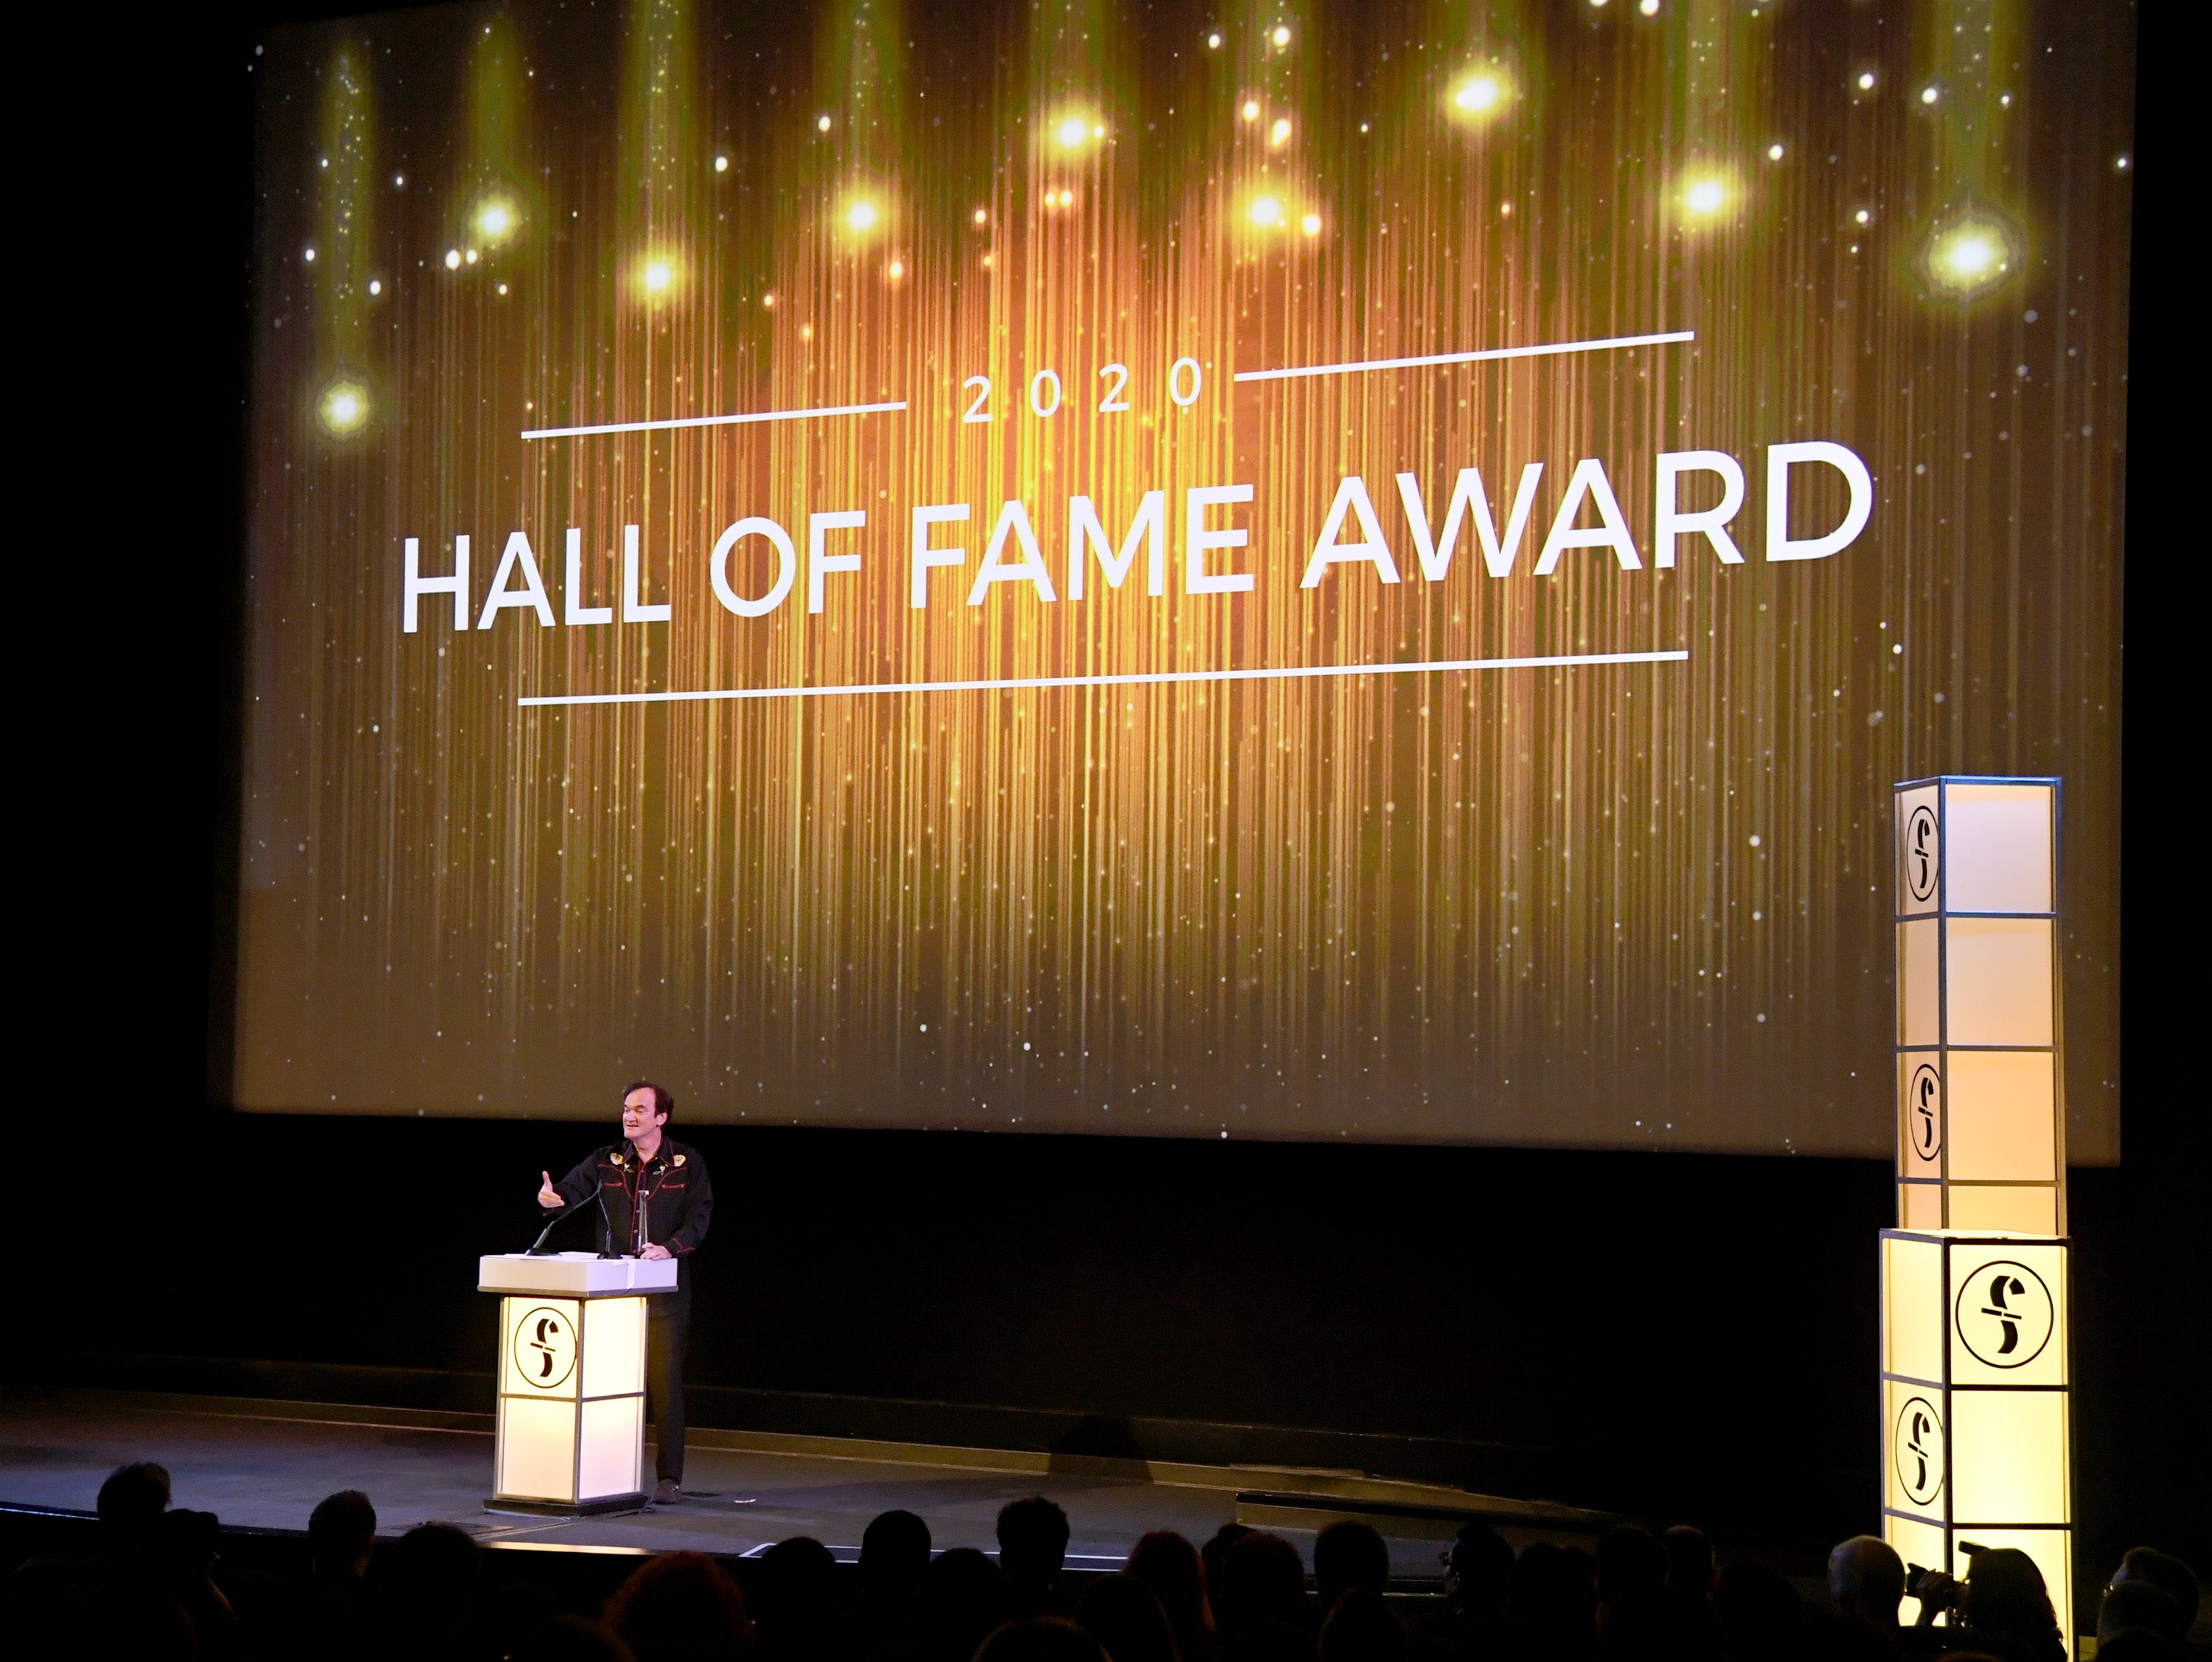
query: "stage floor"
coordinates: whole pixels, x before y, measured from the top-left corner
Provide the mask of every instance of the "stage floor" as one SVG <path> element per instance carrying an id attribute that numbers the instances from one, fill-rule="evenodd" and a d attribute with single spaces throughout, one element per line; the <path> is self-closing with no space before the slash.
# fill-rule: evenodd
<path id="1" fill-rule="evenodd" d="M 812 1535 L 846 1559 L 856 1555 L 865 1525 L 881 1511 L 903 1507 L 927 1520 L 937 1549 L 969 1545 L 994 1552 L 994 1519 L 1006 1501 L 1039 1492 L 1058 1501 L 1071 1519 L 1070 1568 L 1115 1568 L 1145 1531 L 1170 1527 L 1200 1543 L 1237 1515 L 1239 1490 L 1296 1488 L 1295 1473 L 1178 1467 L 1177 1480 L 977 1468 L 969 1451 L 958 1464 L 711 1446 L 716 1434 L 701 1433 L 688 1453 L 684 1503 L 634 1514 L 567 1521 L 487 1513 L 494 1441 L 489 1430 L 432 1427 L 366 1409 L 331 1409 L 324 1420 L 312 1405 L 197 1398 L 162 1399 L 138 1393 L 59 1390 L 0 1392 L 0 1502 L 89 1512 L 104 1476 L 131 1460 L 157 1460 L 171 1472 L 175 1506 L 214 1512 L 224 1525 L 303 1531 L 313 1504 L 339 1488 L 362 1489 L 378 1507 L 380 1536 L 396 1536 L 422 1521 L 449 1520 L 485 1543 L 636 1551 L 690 1549 L 739 1556 L 793 1535 Z M 1410 1582 L 1437 1579 L 1439 1542 L 1432 1527 L 1418 1538 L 1390 1538 L 1394 1574 Z M 1269 1518 L 1267 1526 L 1297 1543 L 1310 1561 L 1313 1533 Z M 1585 1534 L 1564 1517 L 1553 1539 Z"/>

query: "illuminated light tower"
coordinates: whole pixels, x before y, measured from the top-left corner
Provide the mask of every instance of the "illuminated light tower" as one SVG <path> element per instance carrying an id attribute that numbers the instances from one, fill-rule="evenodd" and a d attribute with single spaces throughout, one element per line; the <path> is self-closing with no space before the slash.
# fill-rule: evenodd
<path id="1" fill-rule="evenodd" d="M 1971 207 L 1938 223 L 1929 234 L 1923 261 L 1930 287 L 1945 296 L 1970 301 L 1995 289 L 2007 278 L 2018 255 L 2017 240 L 2010 227 L 1994 212 Z"/>
<path id="2" fill-rule="evenodd" d="M 345 437 L 360 430 L 365 425 L 371 410 L 367 391 L 360 382 L 343 376 L 327 387 L 319 405 L 318 416 L 325 431 L 335 436 Z"/>

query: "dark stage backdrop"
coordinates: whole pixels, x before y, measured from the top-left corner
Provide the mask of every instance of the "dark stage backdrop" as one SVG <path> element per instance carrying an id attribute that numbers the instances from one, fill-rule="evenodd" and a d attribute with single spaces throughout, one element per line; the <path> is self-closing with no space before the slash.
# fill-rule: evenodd
<path id="1" fill-rule="evenodd" d="M 1880 1154 L 1889 1146 L 1889 785 L 1937 770 L 2064 775 L 2069 1144 L 2078 1160 L 2115 1158 L 2117 721 L 2134 9 L 2004 0 L 1621 3 L 892 4 L 887 0 L 559 6 L 520 0 L 263 31 L 244 63 L 258 100 L 248 495 L 250 565 L 234 1101 L 254 1110 L 588 1117 L 635 1074 L 663 1077 L 696 1121 Z"/>

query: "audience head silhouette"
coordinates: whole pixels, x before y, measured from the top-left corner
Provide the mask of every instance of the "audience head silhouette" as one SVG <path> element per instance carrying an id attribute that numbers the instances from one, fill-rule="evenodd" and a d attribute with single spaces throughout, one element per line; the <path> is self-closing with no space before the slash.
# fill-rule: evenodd
<path id="1" fill-rule="evenodd" d="M 360 1578 L 366 1574 L 373 1548 L 377 1519 L 375 1510 L 367 1494 L 349 1488 L 331 1495 L 318 1504 L 309 1517 L 308 1535 L 311 1559 L 317 1576 Z"/>
<path id="2" fill-rule="evenodd" d="M 1159 1600 L 1142 1580 L 1125 1572 L 1096 1578 L 1084 1590 L 1075 1604 L 1075 1622 L 1096 1639 L 1113 1662 L 1178 1662 L 1179 1650 L 1169 1618 Z"/>
<path id="3" fill-rule="evenodd" d="M 1055 1584 L 1062 1571 L 1071 1532 L 1066 1513 L 1056 1503 L 1039 1495 L 1007 1503 L 995 1519 L 1000 1567 L 1012 1591 L 1017 1609 L 1028 1615 L 1038 1615 L 1060 1604 Z"/>
<path id="4" fill-rule="evenodd" d="M 1334 1604 L 1321 1631 L 1319 1647 L 1321 1662 L 1405 1662 L 1408 1647 L 1405 1630 L 1386 1604 L 1381 1589 L 1365 1583 L 1353 1583 L 1344 1591 Z"/>
<path id="5" fill-rule="evenodd" d="M 1846 1621 L 1884 1631 L 1894 1630 L 1898 1625 L 1898 1609 L 1905 1590 L 1905 1568 L 1898 1554 L 1884 1540 L 1863 1534 L 1849 1538 L 1832 1549 L 1827 1566 L 1827 1585 L 1835 1613 Z"/>
<path id="6" fill-rule="evenodd" d="M 2148 1584 L 2166 1593 L 2179 1613 L 2178 1625 L 2166 1635 L 2178 1643 L 2185 1641 L 2197 1617 L 2202 1596 L 2199 1578 L 2183 1560 L 2153 1548 L 2140 1546 L 2128 1549 L 2111 1580 L 2114 1590 L 2130 1584 Z"/>
<path id="7" fill-rule="evenodd" d="M 1185 1662 L 1194 1662 L 1210 1647 L 1214 1617 L 1208 1599 L 1205 1568 L 1198 1550 L 1186 1537 L 1172 1531 L 1155 1531 L 1140 1537 L 1125 1564 L 1125 1573 L 1145 1585 L 1159 1602 L 1176 1640 L 1178 1649 Z"/>
<path id="8" fill-rule="evenodd" d="M 607 1625 L 629 1648 L 637 1662 L 737 1662 L 750 1651 L 754 1635 L 744 1594 L 728 1572 L 711 1556 L 686 1550 L 653 1558 L 632 1574 L 608 1600 L 605 1614 Z"/>
<path id="9" fill-rule="evenodd" d="M 1118 1662 L 1118 1659 L 1109 1659 L 1097 1640 L 1073 1622 L 1047 1616 L 1009 1622 L 990 1635 L 975 1653 L 975 1662 Z"/>
<path id="10" fill-rule="evenodd" d="M 1224 1636 L 1233 1642 L 1261 1627 L 1278 1625 L 1304 1631 L 1307 1625 L 1304 1568 L 1296 1548 L 1279 1536 L 1253 1531 L 1230 1543 L 1223 1556 L 1219 1619 Z"/>
<path id="11" fill-rule="evenodd" d="M 1389 1575 L 1389 1553 L 1382 1537 L 1372 1525 L 1357 1520 L 1341 1519 L 1324 1526 L 1316 1536 L 1313 1555 L 1315 1585 L 1322 1610 L 1332 1610 L 1343 1593 L 1352 1587 L 1364 1587 L 1379 1594 L 1385 1591 Z"/>

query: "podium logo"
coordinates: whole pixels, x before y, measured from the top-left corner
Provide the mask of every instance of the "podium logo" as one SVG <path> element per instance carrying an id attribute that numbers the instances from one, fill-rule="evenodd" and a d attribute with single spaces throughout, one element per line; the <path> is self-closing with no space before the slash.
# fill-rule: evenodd
<path id="1" fill-rule="evenodd" d="M 1941 853 L 1937 822 L 1933 808 L 1924 804 L 1915 807 L 1907 820 L 1905 846 L 1905 876 L 1909 892 L 1915 902 L 1927 902 L 1936 895 Z"/>
<path id="2" fill-rule="evenodd" d="M 551 1391 L 565 1383 L 574 1367 L 577 1348 L 573 1320 L 563 1312 L 541 1306 L 527 1312 L 517 1324 L 513 1344 L 514 1361 L 519 1375 L 532 1387 Z"/>
<path id="3" fill-rule="evenodd" d="M 1935 1408 L 1925 1397 L 1915 1396 L 1902 1404 L 1893 1432 L 1894 1464 L 1900 1488 L 1912 1504 L 1924 1507 L 1932 1503 L 1943 1485 L 1943 1428 Z"/>
<path id="4" fill-rule="evenodd" d="M 1954 1320 L 1962 1342 L 1974 1357 L 1990 1367 L 2013 1369 L 2033 1361 L 2048 1342 L 2054 1324 L 2055 1306 L 2047 1286 L 2030 1267 L 2011 1261 L 1995 1261 L 1980 1265 L 1966 1280 L 1955 1302 Z"/>
<path id="5" fill-rule="evenodd" d="M 1941 1081 L 1935 1066 L 1923 1062 L 1915 1068 L 1908 1086 L 1907 1128 L 1911 1146 L 1921 1160 L 1933 1160 L 1941 1148 Z"/>

